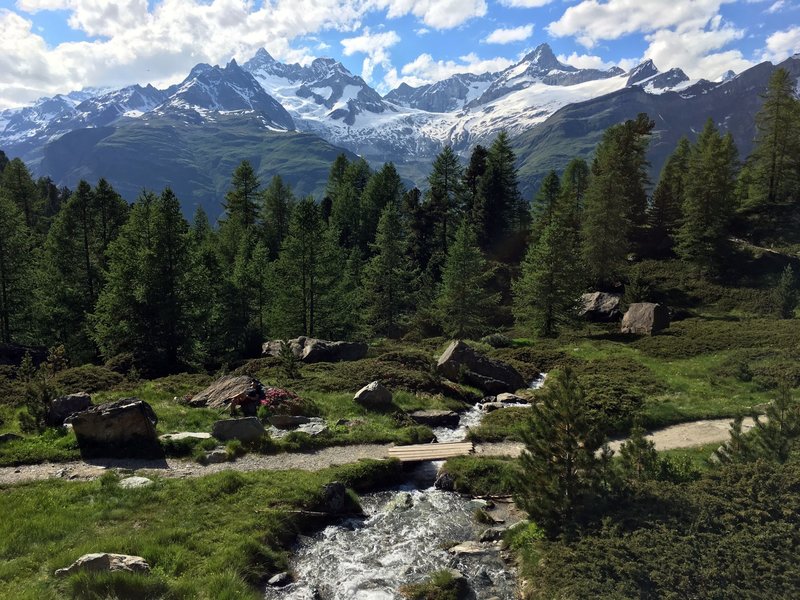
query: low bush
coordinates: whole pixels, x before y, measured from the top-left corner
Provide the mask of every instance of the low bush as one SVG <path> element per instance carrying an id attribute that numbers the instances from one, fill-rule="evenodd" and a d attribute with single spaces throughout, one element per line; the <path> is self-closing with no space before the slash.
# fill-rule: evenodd
<path id="1" fill-rule="evenodd" d="M 61 393 L 68 394 L 82 391 L 90 393 L 110 390 L 120 385 L 123 381 L 123 376 L 107 368 L 94 365 L 84 365 L 79 367 L 70 368 L 56 373 L 52 379 L 52 383 Z"/>
<path id="2" fill-rule="evenodd" d="M 464 577 L 455 577 L 452 572 L 446 570 L 433 573 L 426 582 L 422 583 L 406 585 L 400 588 L 400 594 L 405 598 L 409 600 L 460 600 L 465 597 L 468 592 L 468 586 Z"/>

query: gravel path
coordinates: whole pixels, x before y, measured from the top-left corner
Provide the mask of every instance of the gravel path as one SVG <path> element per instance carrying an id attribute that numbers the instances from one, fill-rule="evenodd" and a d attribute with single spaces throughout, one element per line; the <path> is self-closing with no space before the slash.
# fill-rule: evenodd
<path id="1" fill-rule="evenodd" d="M 78 461 L 0 468 L 0 486 L 54 478 L 73 480 L 89 480 L 97 478 L 108 469 L 116 469 L 140 475 L 155 475 L 173 478 L 196 477 L 231 469 L 239 471 L 283 470 L 294 469 L 312 471 L 334 466 L 352 463 L 365 458 L 378 459 L 385 458 L 391 445 L 370 444 L 327 448 L 311 453 L 286 453 L 275 455 L 264 455 L 248 454 L 230 463 L 203 466 L 191 461 L 175 459 L 158 460 L 110 459 L 91 461 Z M 731 419 L 716 419 L 685 423 L 654 431 L 646 437 L 654 441 L 657 450 L 665 450 L 723 442 L 727 440 Z M 476 454 L 487 456 L 518 456 L 524 446 L 519 443 L 508 442 L 476 445 Z M 748 430 L 754 426 L 752 419 L 744 419 L 743 430 Z M 609 444 L 616 451 L 624 440 L 615 440 Z"/>

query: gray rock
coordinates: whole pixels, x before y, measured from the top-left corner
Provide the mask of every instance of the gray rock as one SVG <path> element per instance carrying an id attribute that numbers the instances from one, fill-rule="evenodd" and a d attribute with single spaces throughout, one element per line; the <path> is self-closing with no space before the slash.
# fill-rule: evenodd
<path id="1" fill-rule="evenodd" d="M 293 579 L 291 575 L 287 572 L 283 572 L 275 575 L 269 579 L 267 583 L 272 587 L 284 587 L 292 583 Z"/>
<path id="2" fill-rule="evenodd" d="M 630 305 L 623 318 L 620 332 L 630 334 L 651 335 L 669 327 L 670 323 L 669 311 L 666 306 L 654 303 L 635 303 Z"/>
<path id="3" fill-rule="evenodd" d="M 65 420 L 70 417 L 91 407 L 92 405 L 91 396 L 84 392 L 79 392 L 57 398 L 53 400 L 48 410 L 46 421 L 47 425 L 58 427 L 64 425 Z"/>
<path id="4" fill-rule="evenodd" d="M 482 532 L 479 538 L 479 542 L 491 542 L 498 541 L 502 538 L 504 531 L 499 529 L 489 528 Z"/>
<path id="5" fill-rule="evenodd" d="M 473 556 L 486 554 L 490 552 L 490 548 L 476 541 L 467 541 L 456 545 L 448 549 L 448 552 L 456 556 Z"/>
<path id="6" fill-rule="evenodd" d="M 507 404 L 526 404 L 527 400 L 521 397 L 511 393 L 501 393 L 496 396 L 496 402 Z"/>
<path id="7" fill-rule="evenodd" d="M 135 476 L 129 477 L 123 479 L 119 481 L 119 486 L 124 489 L 132 489 L 146 487 L 153 484 L 153 482 L 151 479 L 144 477 Z"/>
<path id="8" fill-rule="evenodd" d="M 354 401 L 365 408 L 383 410 L 391 407 L 393 398 L 392 393 L 378 381 L 374 381 L 362 388 L 355 394 Z"/>
<path id="9" fill-rule="evenodd" d="M 283 415 L 273 415 L 268 418 L 270 423 L 274 427 L 281 429 L 292 429 L 304 424 L 310 423 L 310 418 L 305 416 Z"/>
<path id="10" fill-rule="evenodd" d="M 136 398 L 127 398 L 104 404 L 94 406 L 71 417 L 72 426 L 83 455 L 99 457 L 139 457 L 150 458 L 163 456 L 156 432 L 157 417 L 149 404 Z"/>
<path id="11" fill-rule="evenodd" d="M 2 433 L 4 434 L 0 434 L 0 444 L 16 440 L 22 439 L 22 437 L 14 433 Z"/>
<path id="12" fill-rule="evenodd" d="M 387 506 L 387 510 L 391 511 L 396 510 L 407 510 L 413 507 L 414 503 L 413 498 L 411 494 L 407 492 L 400 492 Z"/>
<path id="13" fill-rule="evenodd" d="M 149 573 L 150 567 L 143 557 L 119 554 L 103 553 L 92 553 L 83 555 L 67 568 L 59 569 L 55 572 L 55 577 L 64 577 L 81 572 L 91 572 L 95 573 L 108 572 L 112 572 Z"/>
<path id="14" fill-rule="evenodd" d="M 507 405 L 500 402 L 488 402 L 482 404 L 481 407 L 485 412 L 492 412 L 499 409 L 503 409 L 508 407 Z"/>
<path id="15" fill-rule="evenodd" d="M 458 414 L 452 411 L 442 410 L 422 410 L 414 412 L 409 415 L 412 420 L 418 424 L 433 427 L 439 427 L 454 428 L 458 426 L 460 418 Z"/>
<path id="16" fill-rule="evenodd" d="M 217 380 L 208 387 L 191 398 L 188 406 L 195 407 L 205 407 L 220 410 L 226 409 L 230 410 L 236 407 L 241 407 L 243 413 L 248 416 L 255 416 L 261 399 L 265 398 L 265 388 L 261 382 L 251 376 L 232 376 L 228 375 Z"/>
<path id="17" fill-rule="evenodd" d="M 439 490 L 446 491 L 455 491 L 455 480 L 453 476 L 449 473 L 445 472 L 440 472 L 437 477 L 434 483 L 434 487 Z"/>
<path id="18" fill-rule="evenodd" d="M 463 381 L 480 389 L 486 394 L 496 394 L 504 392 L 512 392 L 518 389 L 526 387 L 526 382 L 519 372 L 508 364 L 489 358 L 470 347 L 461 340 L 452 342 L 438 360 L 437 369 L 441 375 L 454 381 Z"/>
<path id="19" fill-rule="evenodd" d="M 360 360 L 366 356 L 368 349 L 366 344 L 359 342 L 331 341 L 301 336 L 292 340 L 288 340 L 292 353 L 299 359 L 306 363 L 347 361 Z M 281 345 L 281 340 L 274 340 L 265 343 L 262 347 L 262 351 L 265 356 L 279 356 Z"/>
<path id="20" fill-rule="evenodd" d="M 308 423 L 300 425 L 296 430 L 296 431 L 307 434 L 313 437 L 321 434 L 328 430 L 328 427 L 323 418 L 311 418 Z"/>
<path id="21" fill-rule="evenodd" d="M 610 322 L 618 320 L 622 315 L 620 307 L 621 295 L 602 292 L 592 292 L 581 295 L 581 308 L 579 314 L 594 322 Z"/>
<path id="22" fill-rule="evenodd" d="M 226 450 L 222 449 L 216 449 L 210 451 L 206 453 L 205 458 L 207 464 L 218 464 L 225 463 L 229 461 L 229 456 Z"/>
<path id="23" fill-rule="evenodd" d="M 346 503 L 346 488 L 344 484 L 340 482 L 333 482 L 323 486 L 322 502 L 321 511 L 334 514 L 343 513 Z"/>
<path id="24" fill-rule="evenodd" d="M 255 417 L 238 418 L 222 420 L 215 422 L 212 427 L 212 436 L 219 440 L 226 441 L 236 439 L 245 442 L 255 441 L 261 438 L 265 433 L 265 429 L 259 420 Z"/>
<path id="25" fill-rule="evenodd" d="M 189 439 L 197 439 L 199 440 L 208 439 L 212 437 L 211 433 L 203 432 L 179 432 L 177 433 L 172 433 L 159 436 L 159 439 L 163 441 L 179 441 Z"/>

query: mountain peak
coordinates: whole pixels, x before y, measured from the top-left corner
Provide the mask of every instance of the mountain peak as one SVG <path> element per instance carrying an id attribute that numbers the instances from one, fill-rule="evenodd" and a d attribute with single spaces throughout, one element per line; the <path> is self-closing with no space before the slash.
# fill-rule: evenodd
<path id="1" fill-rule="evenodd" d="M 652 59 L 647 59 L 629 72 L 629 77 L 627 82 L 627 86 L 631 86 L 637 84 L 660 73 Z"/>
<path id="2" fill-rule="evenodd" d="M 542 70 L 550 70 L 554 69 L 565 70 L 573 70 L 573 68 L 560 62 L 553 52 L 551 47 L 546 43 L 542 43 L 524 57 L 521 62 L 526 63 L 530 63 L 535 65 Z"/>
<path id="3" fill-rule="evenodd" d="M 262 47 L 263 48 L 259 48 L 253 58 L 258 59 L 264 62 L 275 62 L 275 59 L 271 55 L 266 49 Z"/>
<path id="4" fill-rule="evenodd" d="M 732 70 L 727 70 L 721 77 L 720 81 L 724 83 L 733 79 L 736 77 L 736 73 Z"/>

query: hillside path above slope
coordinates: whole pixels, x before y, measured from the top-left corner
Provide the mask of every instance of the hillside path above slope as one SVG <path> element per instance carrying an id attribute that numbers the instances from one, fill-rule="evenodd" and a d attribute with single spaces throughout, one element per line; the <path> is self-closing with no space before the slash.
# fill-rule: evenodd
<path id="1" fill-rule="evenodd" d="M 274 455 L 247 454 L 234 462 L 202 466 L 192 461 L 168 458 L 163 460 L 111 459 L 30 465 L 0 468 L 0 485 L 8 485 L 55 478 L 79 481 L 96 479 L 110 468 L 142 475 L 149 475 L 172 478 L 198 477 L 226 470 L 248 472 L 266 470 L 301 470 L 312 471 L 355 462 L 362 459 L 379 459 L 386 458 L 391 445 L 367 444 L 361 445 L 331 447 L 309 453 L 286 453 Z M 727 441 L 731 419 L 715 419 L 684 423 L 653 431 L 646 436 L 655 443 L 656 450 L 667 450 Z M 487 456 L 518 456 L 524 446 L 520 443 L 506 442 L 481 444 L 475 446 L 475 454 Z M 750 430 L 754 425 L 753 420 L 749 418 L 743 421 L 743 430 Z M 624 440 L 615 440 L 609 443 L 612 449 L 618 450 Z"/>

